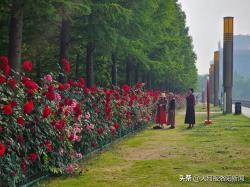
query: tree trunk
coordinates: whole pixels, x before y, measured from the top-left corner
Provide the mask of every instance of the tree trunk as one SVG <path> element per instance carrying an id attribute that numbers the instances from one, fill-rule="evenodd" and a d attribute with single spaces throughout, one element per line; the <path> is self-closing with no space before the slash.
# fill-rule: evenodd
<path id="1" fill-rule="evenodd" d="M 79 79 L 79 65 L 80 67 L 79 59 L 79 55 L 80 57 L 79 53 L 77 53 L 76 62 L 76 66 L 75 73 L 76 79 Z"/>
<path id="2" fill-rule="evenodd" d="M 151 75 L 150 70 L 147 74 L 147 88 L 150 89 L 151 89 Z"/>
<path id="3" fill-rule="evenodd" d="M 93 43 L 89 42 L 87 45 L 86 60 L 86 69 L 87 87 L 90 88 L 94 83 L 94 79 L 93 64 L 93 56 L 95 47 Z"/>
<path id="4" fill-rule="evenodd" d="M 139 65 L 137 63 L 135 70 L 135 84 L 139 82 L 140 81 L 139 78 Z"/>
<path id="5" fill-rule="evenodd" d="M 63 58 L 68 58 L 68 54 L 69 42 L 69 35 L 70 23 L 68 19 L 64 18 L 62 18 L 61 30 L 60 39 L 60 63 Z"/>
<path id="6" fill-rule="evenodd" d="M 41 57 L 39 56 L 37 56 L 36 63 L 36 76 L 39 84 L 40 84 L 41 74 Z"/>
<path id="7" fill-rule="evenodd" d="M 146 78 L 146 74 L 145 69 L 142 73 L 142 82 L 146 84 L 147 82 Z"/>
<path id="8" fill-rule="evenodd" d="M 61 64 L 62 59 L 64 58 L 68 59 L 68 55 L 69 41 L 69 31 L 70 23 L 68 19 L 64 18 L 62 18 L 61 30 L 60 37 L 60 56 L 59 63 L 62 68 L 63 66 L 63 64 Z M 59 82 L 66 82 L 66 76 L 61 74 L 59 76 Z"/>
<path id="9" fill-rule="evenodd" d="M 131 76 L 132 64 L 130 56 L 127 61 L 126 68 L 126 83 L 131 86 L 132 84 L 132 77 Z"/>
<path id="10" fill-rule="evenodd" d="M 114 53 L 112 53 L 112 84 L 113 86 L 117 86 L 117 63 L 116 54 Z"/>
<path id="11" fill-rule="evenodd" d="M 10 67 L 17 72 L 20 72 L 21 56 L 22 35 L 23 25 L 23 1 L 21 0 L 14 0 L 12 1 L 11 16 L 10 20 L 9 37 L 9 57 Z"/>

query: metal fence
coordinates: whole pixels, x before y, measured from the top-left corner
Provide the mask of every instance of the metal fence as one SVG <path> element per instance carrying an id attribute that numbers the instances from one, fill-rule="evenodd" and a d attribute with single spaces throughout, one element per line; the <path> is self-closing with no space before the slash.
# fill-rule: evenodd
<path id="1" fill-rule="evenodd" d="M 104 141 L 100 141 L 97 146 L 96 148 L 86 151 L 88 152 L 83 152 L 84 157 L 81 159 L 77 160 L 77 162 L 81 161 L 88 158 L 89 156 L 93 155 L 93 154 L 101 151 L 108 147 L 115 142 L 120 141 L 120 140 L 145 129 L 148 125 L 145 123 L 135 123 L 134 125 L 130 125 L 128 129 L 120 129 L 116 136 L 111 136 L 110 139 Z M 38 171 L 34 173 L 34 171 L 33 170 L 33 174 L 27 175 L 28 176 L 25 180 L 19 181 L 13 181 L 12 185 L 13 187 L 20 186 L 25 187 L 29 187 L 33 185 L 42 180 L 46 179 L 51 176 L 50 175 L 49 173 L 42 173 Z M 1 187 L 1 183 L 0 185 Z"/>

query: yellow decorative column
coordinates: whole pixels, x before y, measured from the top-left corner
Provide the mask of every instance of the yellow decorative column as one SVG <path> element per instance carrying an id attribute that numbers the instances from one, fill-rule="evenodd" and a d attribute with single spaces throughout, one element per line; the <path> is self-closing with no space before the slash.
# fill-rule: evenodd
<path id="1" fill-rule="evenodd" d="M 223 77 L 224 97 L 224 113 L 232 113 L 232 97 L 233 77 L 233 28 L 234 18 L 232 17 L 224 17 L 224 33 L 223 52 Z"/>
<path id="2" fill-rule="evenodd" d="M 218 106 L 219 104 L 219 51 L 215 51 L 214 54 L 214 106 Z"/>

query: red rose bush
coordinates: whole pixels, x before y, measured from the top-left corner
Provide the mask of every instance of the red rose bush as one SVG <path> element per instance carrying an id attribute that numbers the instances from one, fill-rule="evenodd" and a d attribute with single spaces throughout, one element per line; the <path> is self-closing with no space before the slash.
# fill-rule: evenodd
<path id="1" fill-rule="evenodd" d="M 141 128 L 143 124 L 148 124 L 153 116 L 155 106 L 159 93 L 151 91 L 142 91 L 143 85 L 139 83 L 133 88 L 125 84 L 121 87 L 116 87 L 112 89 L 102 88 L 93 86 L 90 88 L 85 87 L 85 82 L 83 77 L 76 81 L 70 79 L 65 83 L 60 83 L 56 81 L 56 77 L 51 74 L 45 75 L 40 86 L 23 72 L 18 80 L 11 76 L 8 58 L 4 56 L 0 56 L 0 184 L 5 183 L 12 184 L 14 180 L 18 183 L 37 173 L 51 173 L 58 174 L 75 172 L 76 165 L 76 160 L 80 159 L 92 151 L 134 130 Z M 25 61 L 23 64 L 23 70 L 29 74 L 32 70 L 32 61 Z M 70 64 L 67 59 L 63 59 L 63 65 L 65 76 L 69 75 L 70 71 Z"/>

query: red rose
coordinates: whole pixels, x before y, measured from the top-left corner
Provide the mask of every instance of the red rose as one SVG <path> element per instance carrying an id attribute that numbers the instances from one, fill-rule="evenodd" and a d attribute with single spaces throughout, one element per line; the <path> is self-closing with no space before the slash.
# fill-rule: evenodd
<path id="1" fill-rule="evenodd" d="M 10 71 L 10 65 L 9 67 L 8 57 L 4 56 L 0 56 L 0 69 L 4 72 L 5 76 L 8 76 Z"/>
<path id="2" fill-rule="evenodd" d="M 0 56 L 0 67 L 1 69 L 7 65 L 9 65 L 8 57 L 6 56 Z"/>
<path id="3" fill-rule="evenodd" d="M 130 117 L 130 112 L 128 110 L 126 113 L 126 117 L 129 121 Z"/>
<path id="4" fill-rule="evenodd" d="M 64 102 L 66 106 L 68 106 L 72 104 L 72 100 L 71 100 L 67 97 L 66 97 Z"/>
<path id="5" fill-rule="evenodd" d="M 55 89 L 53 85 L 51 83 L 48 88 L 48 92 L 54 92 Z"/>
<path id="6" fill-rule="evenodd" d="M 23 69 L 28 72 L 32 71 L 32 62 L 30 61 L 24 61 L 23 64 Z"/>
<path id="7" fill-rule="evenodd" d="M 98 145 L 94 142 L 92 143 L 91 144 L 93 148 L 94 148 Z"/>
<path id="8" fill-rule="evenodd" d="M 30 78 L 26 76 L 24 76 L 23 75 L 22 80 L 23 85 L 25 82 L 30 80 Z"/>
<path id="9" fill-rule="evenodd" d="M 68 82 L 67 84 L 66 82 L 65 89 L 69 89 L 71 86 Z"/>
<path id="10" fill-rule="evenodd" d="M 63 84 L 59 84 L 58 89 L 58 90 L 63 91 L 65 90 L 65 86 Z"/>
<path id="11" fill-rule="evenodd" d="M 43 118 L 46 118 L 51 115 L 51 110 L 49 106 L 45 106 L 44 110 L 43 111 Z"/>
<path id="12" fill-rule="evenodd" d="M 125 83 L 122 87 L 123 91 L 126 93 L 128 93 L 130 90 L 130 86 L 126 84 Z"/>
<path id="13" fill-rule="evenodd" d="M 78 118 L 82 115 L 82 111 L 80 105 L 77 105 L 74 109 L 75 117 Z"/>
<path id="14" fill-rule="evenodd" d="M 98 134 L 101 134 L 102 133 L 102 129 L 99 127 L 97 130 Z"/>
<path id="15" fill-rule="evenodd" d="M 80 77 L 79 80 L 80 83 L 83 84 L 85 83 L 85 79 L 82 77 Z"/>
<path id="16" fill-rule="evenodd" d="M 34 97 L 34 91 L 30 90 L 28 90 L 27 96 L 28 100 L 32 100 Z"/>
<path id="17" fill-rule="evenodd" d="M 86 96 L 89 92 L 89 90 L 86 86 L 84 89 L 84 93 Z"/>
<path id="18" fill-rule="evenodd" d="M 13 112 L 11 104 L 7 104 L 9 105 L 4 105 L 3 109 L 2 110 L 5 115 L 11 115 Z"/>
<path id="19" fill-rule="evenodd" d="M 110 131 L 113 135 L 114 134 L 116 133 L 116 129 L 114 127 L 110 127 Z"/>
<path id="20" fill-rule="evenodd" d="M 93 85 L 90 89 L 91 94 L 94 94 L 99 90 Z"/>
<path id="21" fill-rule="evenodd" d="M 45 94 L 47 99 L 50 101 L 53 101 L 55 99 L 55 95 L 54 92 L 46 92 Z"/>
<path id="22" fill-rule="evenodd" d="M 55 128 L 59 130 L 60 131 L 61 131 L 65 128 L 66 124 L 66 121 L 65 120 L 61 120 L 59 121 L 55 121 L 51 122 L 54 123 L 51 125 L 55 126 Z"/>
<path id="23" fill-rule="evenodd" d="M 38 90 L 38 86 L 35 82 L 30 80 L 26 80 L 24 83 L 24 86 L 28 89 L 29 89 L 33 91 L 37 91 Z"/>
<path id="24" fill-rule="evenodd" d="M 4 76 L 0 74 L 0 84 L 4 83 L 5 81 L 5 77 Z"/>
<path id="25" fill-rule="evenodd" d="M 119 124 L 115 123 L 117 124 L 114 124 L 115 129 L 119 129 L 120 125 L 119 127 Z"/>
<path id="26" fill-rule="evenodd" d="M 35 162 L 37 158 L 37 157 L 36 153 L 32 153 L 29 155 L 29 159 L 33 162 Z"/>
<path id="27" fill-rule="evenodd" d="M 77 85 L 78 87 L 83 88 L 83 87 L 85 83 L 84 77 L 83 79 L 81 76 L 81 79 L 80 77 Z"/>
<path id="28" fill-rule="evenodd" d="M 23 126 L 25 122 L 25 121 L 22 117 L 18 117 L 17 122 L 19 125 Z"/>
<path id="29" fill-rule="evenodd" d="M 23 109 L 26 114 L 30 114 L 32 111 L 34 106 L 32 101 L 28 101 L 24 104 Z"/>
<path id="30" fill-rule="evenodd" d="M 17 106 L 17 102 L 13 100 L 12 100 L 10 104 L 11 104 L 12 107 L 16 107 Z"/>
<path id="31" fill-rule="evenodd" d="M 12 88 L 16 88 L 16 80 L 12 79 L 9 79 L 8 82 L 8 84 L 10 84 Z"/>
<path id="32" fill-rule="evenodd" d="M 69 78 L 68 83 L 69 84 L 72 86 L 74 86 L 74 82 L 71 78 L 70 80 Z"/>
<path id="33" fill-rule="evenodd" d="M 74 139 L 74 134 L 73 133 L 69 135 L 68 138 L 69 141 L 73 141 Z"/>
<path id="34" fill-rule="evenodd" d="M 48 90 L 48 92 L 45 92 L 45 95 L 48 100 L 53 101 L 55 98 L 54 86 L 53 85 L 49 85 Z"/>
<path id="35" fill-rule="evenodd" d="M 51 152 L 53 149 L 52 145 L 50 144 L 52 143 L 48 143 L 46 144 L 48 152 Z"/>
<path id="36" fill-rule="evenodd" d="M 9 76 L 10 70 L 10 66 L 8 65 L 4 67 L 6 68 L 3 69 L 3 71 L 5 75 L 5 76 Z"/>
<path id="37" fill-rule="evenodd" d="M 0 156 L 1 158 L 4 154 L 6 150 L 5 146 L 0 142 Z"/>
<path id="38" fill-rule="evenodd" d="M 139 89 L 141 87 L 141 83 L 139 82 L 137 82 L 136 87 L 136 89 Z"/>
<path id="39" fill-rule="evenodd" d="M 0 128 L 0 134 L 3 130 L 3 127 L 1 125 Z"/>
<path id="40" fill-rule="evenodd" d="M 66 74 L 70 73 L 70 68 L 71 70 L 70 65 L 69 61 L 65 58 L 63 58 L 61 62 L 61 63 L 63 66 L 64 70 Z"/>
<path id="41" fill-rule="evenodd" d="M 27 166 L 24 160 L 22 160 L 20 166 L 23 173 L 26 173 L 27 171 Z"/>

